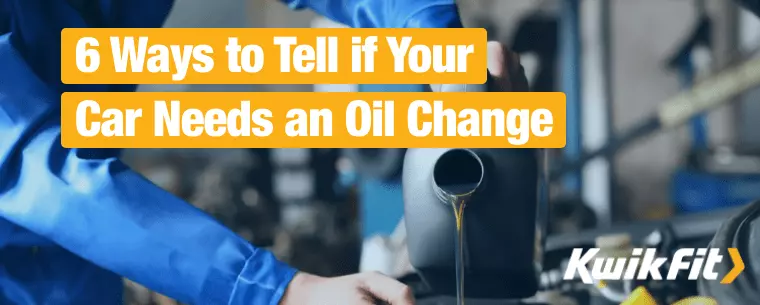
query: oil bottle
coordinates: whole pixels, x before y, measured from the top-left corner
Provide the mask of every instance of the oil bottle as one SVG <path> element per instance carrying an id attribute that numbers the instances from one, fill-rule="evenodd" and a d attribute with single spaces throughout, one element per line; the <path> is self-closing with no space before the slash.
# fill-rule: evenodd
<path id="1" fill-rule="evenodd" d="M 409 149 L 405 157 L 402 179 L 408 251 L 411 263 L 433 294 L 454 296 L 458 294 L 462 298 L 522 299 L 533 296 L 537 291 L 541 264 L 546 216 L 546 189 L 545 152 L 541 150 L 523 149 L 468 149 L 435 148 L 431 149 Z"/>
<path id="2" fill-rule="evenodd" d="M 481 159 L 471 151 L 466 150 L 454 151 L 446 157 L 452 159 L 443 161 L 455 164 L 461 161 L 464 169 L 460 173 L 456 175 L 446 172 L 446 166 L 441 166 L 434 169 L 433 176 L 434 190 L 438 198 L 443 202 L 449 204 L 452 209 L 454 217 L 456 231 L 455 242 L 455 278 L 457 305 L 464 305 L 464 283 L 465 273 L 464 242 L 464 213 L 468 202 L 475 192 L 480 186 L 483 180 L 484 171 Z"/>

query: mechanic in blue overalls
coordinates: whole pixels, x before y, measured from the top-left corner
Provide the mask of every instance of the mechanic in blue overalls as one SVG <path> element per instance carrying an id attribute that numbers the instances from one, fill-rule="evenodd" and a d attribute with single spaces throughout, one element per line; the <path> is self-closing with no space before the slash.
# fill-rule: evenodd
<path id="1" fill-rule="evenodd" d="M 64 91 L 133 91 L 135 86 L 97 85 L 61 85 L 60 80 L 60 29 L 67 27 L 160 27 L 174 4 L 169 0 L 0 0 L 0 304 L 36 305 L 41 304 L 109 305 L 122 303 L 122 276 L 182 302 L 193 304 L 308 305 L 373 304 L 378 298 L 394 305 L 412 305 L 412 296 L 406 286 L 390 278 L 374 273 L 328 278 L 301 273 L 279 261 L 268 251 L 256 248 L 202 212 L 159 188 L 125 166 L 118 158 L 119 150 L 65 149 L 60 146 L 59 96 Z M 355 27 L 462 27 L 454 0 L 282 0 L 293 9 L 309 8 L 336 21 Z"/>

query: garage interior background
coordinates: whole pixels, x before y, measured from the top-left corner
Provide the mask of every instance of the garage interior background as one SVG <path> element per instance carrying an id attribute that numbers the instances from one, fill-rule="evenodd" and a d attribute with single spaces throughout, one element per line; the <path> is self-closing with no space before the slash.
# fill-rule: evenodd
<path id="1" fill-rule="evenodd" d="M 667 66 L 667 62 L 689 38 L 703 15 L 710 18 L 712 67 L 724 66 L 738 55 L 760 47 L 760 20 L 739 8 L 731 1 L 579 0 L 579 35 L 577 41 L 560 46 L 557 57 L 576 48 L 579 56 L 578 79 L 558 78 L 563 81 L 555 90 L 566 90 L 571 83 L 576 84 L 580 117 L 578 128 L 580 145 L 568 138 L 569 150 L 590 149 L 600 146 L 613 134 L 626 129 L 654 111 L 661 102 L 683 90 L 684 85 L 678 71 Z M 227 205 L 230 197 L 239 197 L 246 204 L 258 196 L 293 208 L 274 208 L 282 223 L 277 228 L 287 227 L 290 218 L 290 232 L 300 230 L 321 237 L 302 242 L 321 249 L 329 248 L 313 244 L 329 244 L 340 252 L 341 247 L 361 247 L 346 240 L 366 238 L 375 233 L 388 234 L 400 217 L 401 203 L 390 202 L 397 196 L 392 183 L 378 184 L 352 176 L 349 163 L 337 162 L 343 187 L 338 198 L 323 198 L 318 201 L 352 201 L 356 210 L 341 211 L 333 206 L 321 209 L 306 208 L 313 199 L 315 181 L 322 180 L 308 160 L 313 154 L 307 150 L 278 150 L 268 152 L 236 150 L 155 151 L 151 150 L 128 151 L 126 159 L 156 182 L 187 196 L 194 204 L 203 199 Z M 610 164 L 603 158 L 592 162 L 584 168 L 579 191 L 584 202 L 596 212 L 599 226 L 607 226 L 614 222 L 667 217 L 673 213 L 672 184 L 674 173 L 683 166 L 692 140 L 688 126 L 650 137 L 617 154 Z M 176 6 L 165 27 L 311 27 L 329 25 L 309 11 L 294 12 L 273 0 L 177 0 Z M 492 25 L 494 38 L 510 44 L 522 21 L 529 15 L 560 16 L 566 8 L 563 0 L 469 0 L 461 2 L 460 7 L 466 26 L 479 26 L 486 22 Z M 707 117 L 710 146 L 723 145 L 742 151 L 760 150 L 760 122 L 751 114 L 760 113 L 760 89 L 742 96 L 741 101 L 712 112 Z M 350 86 L 345 88 L 323 88 L 305 85 L 153 85 L 140 87 L 145 91 L 283 91 L 350 90 Z M 240 163 L 255 167 L 262 164 L 250 161 L 251 155 L 274 159 L 272 194 L 255 195 L 230 173 L 239 173 Z M 373 198 L 378 202 L 372 212 L 378 225 L 364 217 L 364 230 L 359 232 L 325 233 L 324 218 L 330 219 L 337 231 L 347 225 L 337 220 L 339 216 L 357 221 L 358 210 L 367 210 Z M 536 54 L 521 54 L 529 75 L 539 68 Z M 282 234 L 271 232 L 270 244 L 282 244 Z M 275 227 L 265 230 L 266 222 L 246 234 L 259 235 L 256 230 L 276 231 Z M 136 296 L 132 304 L 147 304 L 149 296 Z M 571 66 L 566 62 L 556 65 L 560 72 Z M 208 195 L 198 195 L 201 186 L 209 188 Z M 298 242 L 291 234 L 290 253 Z M 759 184 L 744 187 L 760 189 Z M 257 221 L 249 219 L 239 220 L 244 223 Z M 186 181 L 188 176 L 201 181 Z M 268 216 L 252 217 L 263 220 Z"/>

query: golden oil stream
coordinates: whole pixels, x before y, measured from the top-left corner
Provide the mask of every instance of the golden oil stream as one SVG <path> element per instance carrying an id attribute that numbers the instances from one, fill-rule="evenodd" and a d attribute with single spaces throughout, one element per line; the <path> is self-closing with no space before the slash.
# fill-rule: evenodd
<path id="1" fill-rule="evenodd" d="M 456 274 L 456 286 L 457 305 L 464 305 L 464 247 L 463 232 L 464 230 L 463 225 L 464 217 L 465 199 L 457 196 L 452 196 L 452 205 L 454 212 L 456 223 L 456 228 L 457 232 L 455 248 L 456 253 L 455 257 L 456 263 L 455 262 Z"/>
<path id="2" fill-rule="evenodd" d="M 449 203 L 453 209 L 455 218 L 457 232 L 455 242 L 455 257 L 456 279 L 456 291 L 457 305 L 465 305 L 464 296 L 465 262 L 464 251 L 464 212 L 467 202 L 479 184 L 463 184 L 461 185 L 451 185 L 441 188 L 449 195 L 448 198 Z"/>

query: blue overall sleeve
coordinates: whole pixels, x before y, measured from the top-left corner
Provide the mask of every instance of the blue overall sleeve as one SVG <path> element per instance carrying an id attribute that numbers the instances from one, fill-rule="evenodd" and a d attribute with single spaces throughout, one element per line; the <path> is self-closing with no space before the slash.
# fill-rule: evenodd
<path id="1" fill-rule="evenodd" d="M 461 21 L 455 0 L 280 0 L 291 8 L 296 9 L 309 8 L 322 15 L 332 20 L 354 28 L 457 28 L 462 27 Z"/>
<path id="2" fill-rule="evenodd" d="M 59 96 L 62 91 L 113 91 L 132 90 L 134 86 L 64 86 L 60 84 L 60 30 L 65 27 L 159 27 L 172 5 L 171 0 L 0 0 L 0 217 L 50 240 L 96 264 L 181 301 L 194 304 L 277 304 L 295 272 L 292 268 L 276 260 L 271 253 L 254 247 L 200 211 L 160 189 L 126 167 L 112 151 L 75 149 L 65 149 L 60 146 L 60 125 Z M 286 1 L 292 8 L 309 8 L 339 22 L 355 27 L 461 27 L 453 0 L 334 0 Z M 86 7 L 71 7 L 75 3 L 84 3 Z"/>
<path id="3" fill-rule="evenodd" d="M 60 30 L 64 27 L 86 27 L 95 19 L 84 18 L 64 0 L 0 0 L 10 21 L 10 32 L 0 35 L 0 217 L 48 239 L 103 268 L 108 269 L 185 303 L 198 304 L 237 304 L 276 305 L 295 272 L 292 268 L 276 260 L 271 253 L 253 246 L 202 212 L 157 187 L 125 166 L 112 152 L 101 150 L 65 149 L 60 146 L 60 120 L 59 101 L 61 90 L 100 91 L 117 89 L 105 86 L 64 87 L 60 85 Z M 156 27 L 161 25 L 158 15 L 166 15 L 171 7 L 169 0 L 126 0 L 110 2 L 129 6 L 109 10 L 120 14 L 98 16 L 104 26 Z"/>

